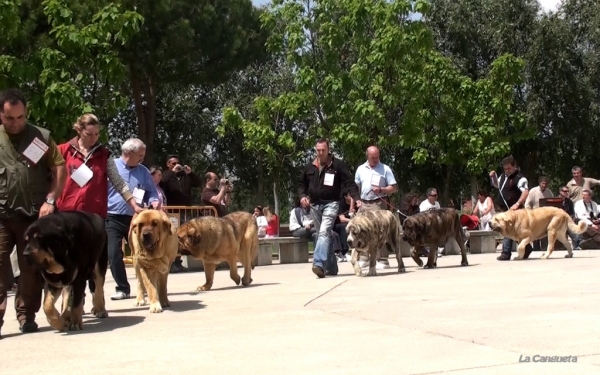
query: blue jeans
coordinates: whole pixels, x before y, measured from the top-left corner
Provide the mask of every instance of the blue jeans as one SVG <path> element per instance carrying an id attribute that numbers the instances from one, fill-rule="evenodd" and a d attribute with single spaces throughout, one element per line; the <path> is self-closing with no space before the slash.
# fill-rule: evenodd
<path id="1" fill-rule="evenodd" d="M 315 246 L 313 257 L 313 265 L 319 267 L 333 275 L 338 274 L 338 266 L 333 247 L 332 236 L 332 232 L 339 208 L 339 201 L 323 204 L 311 204 L 311 211 L 314 227 L 318 229 L 318 237 Z"/>
<path id="2" fill-rule="evenodd" d="M 509 259 L 512 255 L 512 249 L 514 241 L 511 239 L 507 237 L 506 236 L 503 240 L 502 247 L 502 255 L 506 255 Z M 532 245 L 528 244 L 526 247 L 526 252 L 530 249 L 532 249 Z"/>

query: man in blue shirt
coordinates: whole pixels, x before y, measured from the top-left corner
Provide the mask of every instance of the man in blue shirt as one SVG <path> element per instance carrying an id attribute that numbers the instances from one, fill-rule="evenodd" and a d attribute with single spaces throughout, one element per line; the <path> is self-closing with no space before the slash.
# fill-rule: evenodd
<path id="1" fill-rule="evenodd" d="M 398 186 L 393 173 L 390 167 L 380 162 L 380 153 L 378 147 L 374 146 L 370 146 L 366 151 L 367 161 L 358 167 L 355 173 L 355 181 L 360 189 L 360 196 L 362 204 L 359 211 L 372 210 L 388 210 L 387 198 L 398 190 Z M 379 250 L 376 269 L 380 269 L 389 268 L 389 263 L 388 259 L 389 255 L 388 251 L 385 247 Z M 361 256 L 358 263 L 362 267 L 368 263 L 368 259 Z"/>
<path id="2" fill-rule="evenodd" d="M 130 298 L 130 288 L 123 259 L 122 240 L 127 239 L 130 225 L 132 218 L 135 213 L 133 208 L 123 200 L 121 195 L 109 181 L 108 194 L 108 213 L 105 225 L 108 241 L 108 256 L 112 275 L 116 283 L 116 294 L 110 297 L 113 301 Z M 144 165 L 140 164 L 145 157 L 146 147 L 142 141 L 136 138 L 129 138 L 122 146 L 122 156 L 114 160 L 120 175 L 129 186 L 137 205 L 141 207 L 145 204 L 157 209 L 159 202 L 158 195 L 150 172 Z"/>

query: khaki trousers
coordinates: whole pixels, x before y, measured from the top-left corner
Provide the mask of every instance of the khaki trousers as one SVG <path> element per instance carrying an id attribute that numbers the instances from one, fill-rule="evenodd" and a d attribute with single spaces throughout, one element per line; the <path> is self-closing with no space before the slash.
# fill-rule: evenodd
<path id="1" fill-rule="evenodd" d="M 388 210 L 387 204 L 382 200 L 378 200 L 378 201 L 367 203 L 363 201 L 361 206 L 358 211 L 371 211 L 384 210 Z M 386 246 L 378 250 L 378 257 L 377 261 L 383 260 L 387 261 L 389 257 L 389 253 Z M 362 261 L 366 261 L 368 258 L 361 256 L 360 259 Z"/>
<path id="2" fill-rule="evenodd" d="M 13 219 L 0 219 L 0 328 L 3 326 L 7 303 L 7 292 L 12 288 L 13 282 L 13 267 L 11 261 L 11 254 L 15 245 L 16 245 L 18 263 L 20 274 L 15 299 L 15 307 L 17 318 L 20 323 L 26 321 L 34 321 L 36 313 L 40 310 L 44 283 L 41 274 L 34 269 L 24 258 L 23 254 L 25 246 L 24 234 L 29 225 L 36 219 L 20 218 Z"/>

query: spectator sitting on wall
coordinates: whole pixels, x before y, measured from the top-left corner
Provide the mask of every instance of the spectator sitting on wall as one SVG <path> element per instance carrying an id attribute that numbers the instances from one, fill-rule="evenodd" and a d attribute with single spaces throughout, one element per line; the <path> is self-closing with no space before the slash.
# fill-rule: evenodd
<path id="1" fill-rule="evenodd" d="M 279 236 L 279 217 L 274 213 L 272 213 L 269 207 L 263 207 L 263 214 L 267 222 L 266 234 L 265 238 L 271 238 Z"/>
<path id="2" fill-rule="evenodd" d="M 255 217 L 258 227 L 258 237 L 261 238 L 265 237 L 268 224 L 263 213 L 262 214 L 263 208 L 260 206 L 255 206 L 253 216 Z"/>
<path id="3" fill-rule="evenodd" d="M 310 211 L 310 206 L 301 207 L 299 198 L 297 198 L 295 207 L 290 211 L 289 229 L 294 237 L 312 239 L 313 242 L 316 243 L 317 233 L 313 223 L 312 215 Z"/>

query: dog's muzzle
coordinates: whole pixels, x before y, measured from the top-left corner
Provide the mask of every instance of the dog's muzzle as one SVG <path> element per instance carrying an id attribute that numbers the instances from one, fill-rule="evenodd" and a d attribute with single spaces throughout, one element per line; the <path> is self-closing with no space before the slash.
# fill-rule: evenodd
<path id="1" fill-rule="evenodd" d="M 153 232 L 147 232 L 142 234 L 142 242 L 145 248 L 151 250 L 149 249 L 153 249 L 156 246 L 158 241 L 154 241 L 154 239 L 152 233 Z"/>

